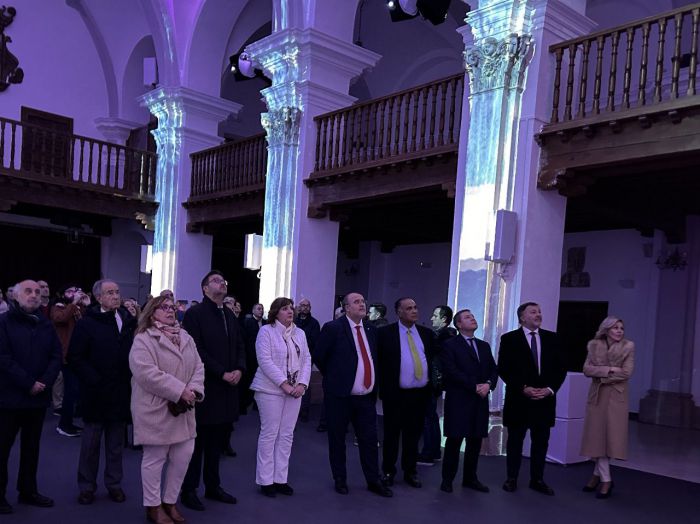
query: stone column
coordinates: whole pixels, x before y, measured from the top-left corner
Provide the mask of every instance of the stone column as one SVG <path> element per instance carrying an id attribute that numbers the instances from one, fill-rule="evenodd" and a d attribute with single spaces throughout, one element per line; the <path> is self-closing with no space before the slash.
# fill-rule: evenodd
<path id="1" fill-rule="evenodd" d="M 158 128 L 153 132 L 157 145 L 158 159 L 156 183 L 156 199 L 159 203 L 154 225 L 153 262 L 151 293 L 156 296 L 163 289 L 172 289 L 177 297 L 190 300 L 200 298 L 202 293 L 199 285 L 202 277 L 211 269 L 212 239 L 208 235 L 187 232 L 187 212 L 181 205 L 189 197 L 191 186 L 191 166 L 189 155 L 194 152 L 220 144 L 222 140 L 217 134 L 218 123 L 232 114 L 236 115 L 242 106 L 235 103 L 188 89 L 184 87 L 161 87 L 142 96 L 140 100 L 158 120 Z"/>
<path id="2" fill-rule="evenodd" d="M 117 144 L 125 145 L 128 138 L 132 130 L 143 126 L 143 124 L 115 117 L 99 117 L 94 120 L 96 127 L 103 135 L 106 141 Z"/>
<path id="3" fill-rule="evenodd" d="M 305 296 L 312 302 L 314 313 L 321 321 L 332 319 L 337 254 L 338 224 L 326 218 L 308 218 L 308 190 L 302 181 L 313 171 L 316 140 L 315 116 L 352 104 L 355 99 L 347 95 L 350 81 L 379 60 L 379 55 L 311 28 L 302 29 L 292 28 L 281 30 L 247 47 L 248 53 L 266 72 L 273 82 L 272 86 L 262 91 L 269 111 L 260 117 L 268 135 L 268 167 L 266 183 L 260 299 L 267 308 L 276 296 L 286 296 L 298 300 Z"/>

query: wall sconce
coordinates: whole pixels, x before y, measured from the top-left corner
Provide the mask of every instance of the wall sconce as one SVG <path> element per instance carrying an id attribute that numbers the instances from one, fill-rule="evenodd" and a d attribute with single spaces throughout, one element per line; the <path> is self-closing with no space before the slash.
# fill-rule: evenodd
<path id="1" fill-rule="evenodd" d="M 687 253 L 677 247 L 669 254 L 664 251 L 662 251 L 657 259 L 656 264 L 660 270 L 671 269 L 674 271 L 686 269 L 687 263 Z"/>

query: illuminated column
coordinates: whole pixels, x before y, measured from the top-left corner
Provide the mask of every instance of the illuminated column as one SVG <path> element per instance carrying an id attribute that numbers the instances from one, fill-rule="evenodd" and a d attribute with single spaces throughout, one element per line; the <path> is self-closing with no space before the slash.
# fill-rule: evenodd
<path id="1" fill-rule="evenodd" d="M 316 146 L 315 116 L 352 104 L 355 99 L 347 94 L 350 81 L 379 60 L 379 55 L 311 28 L 301 29 L 292 28 L 279 31 L 247 47 L 247 51 L 273 81 L 272 86 L 262 91 L 269 111 L 260 117 L 267 132 L 268 148 L 260 294 L 260 300 L 267 308 L 275 297 L 309 298 L 319 320 L 328 320 L 332 317 L 337 256 L 338 224 L 326 218 L 308 218 L 308 190 L 302 181 L 313 171 Z"/>
<path id="2" fill-rule="evenodd" d="M 187 216 L 182 204 L 190 196 L 191 166 L 189 155 L 194 152 L 220 144 L 222 140 L 217 134 L 218 123 L 232 114 L 237 114 L 241 106 L 232 102 L 200 93 L 183 87 L 161 87 L 142 96 L 141 101 L 158 120 L 158 128 L 152 132 L 157 144 L 158 158 L 156 188 L 156 200 L 160 203 L 155 220 L 151 293 L 156 295 L 163 289 L 172 289 L 178 298 L 197 299 L 202 296 L 199 284 L 204 274 L 211 269 L 212 240 L 209 235 L 186 232 Z"/>

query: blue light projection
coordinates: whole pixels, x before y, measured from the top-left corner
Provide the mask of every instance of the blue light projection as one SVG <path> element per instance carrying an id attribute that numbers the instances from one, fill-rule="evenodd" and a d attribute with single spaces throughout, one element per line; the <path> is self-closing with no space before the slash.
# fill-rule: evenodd
<path id="1" fill-rule="evenodd" d="M 160 203 L 155 218 L 155 228 L 152 252 L 152 272 L 151 293 L 155 296 L 163 289 L 172 289 L 175 282 L 178 236 L 177 232 L 180 228 L 177 210 L 180 201 L 178 177 L 178 168 L 181 154 L 183 110 L 182 103 L 179 97 L 172 94 L 168 88 L 160 88 L 145 95 L 142 100 L 152 114 L 158 118 L 158 128 L 152 132 L 158 148 L 158 160 L 156 186 L 156 200 Z"/>

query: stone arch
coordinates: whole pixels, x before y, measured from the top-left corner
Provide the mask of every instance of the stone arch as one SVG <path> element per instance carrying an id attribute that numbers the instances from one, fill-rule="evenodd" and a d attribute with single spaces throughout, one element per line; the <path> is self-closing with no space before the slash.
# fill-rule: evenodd
<path id="1" fill-rule="evenodd" d="M 156 57 L 156 50 L 152 36 L 148 35 L 143 37 L 134 47 L 131 52 L 127 61 L 122 80 L 121 96 L 122 106 L 121 116 L 125 119 L 136 122 L 144 123 L 149 121 L 149 110 L 138 102 L 138 97 L 150 90 L 151 86 L 145 86 L 143 80 L 143 64 L 144 58 L 151 57 Z"/>

